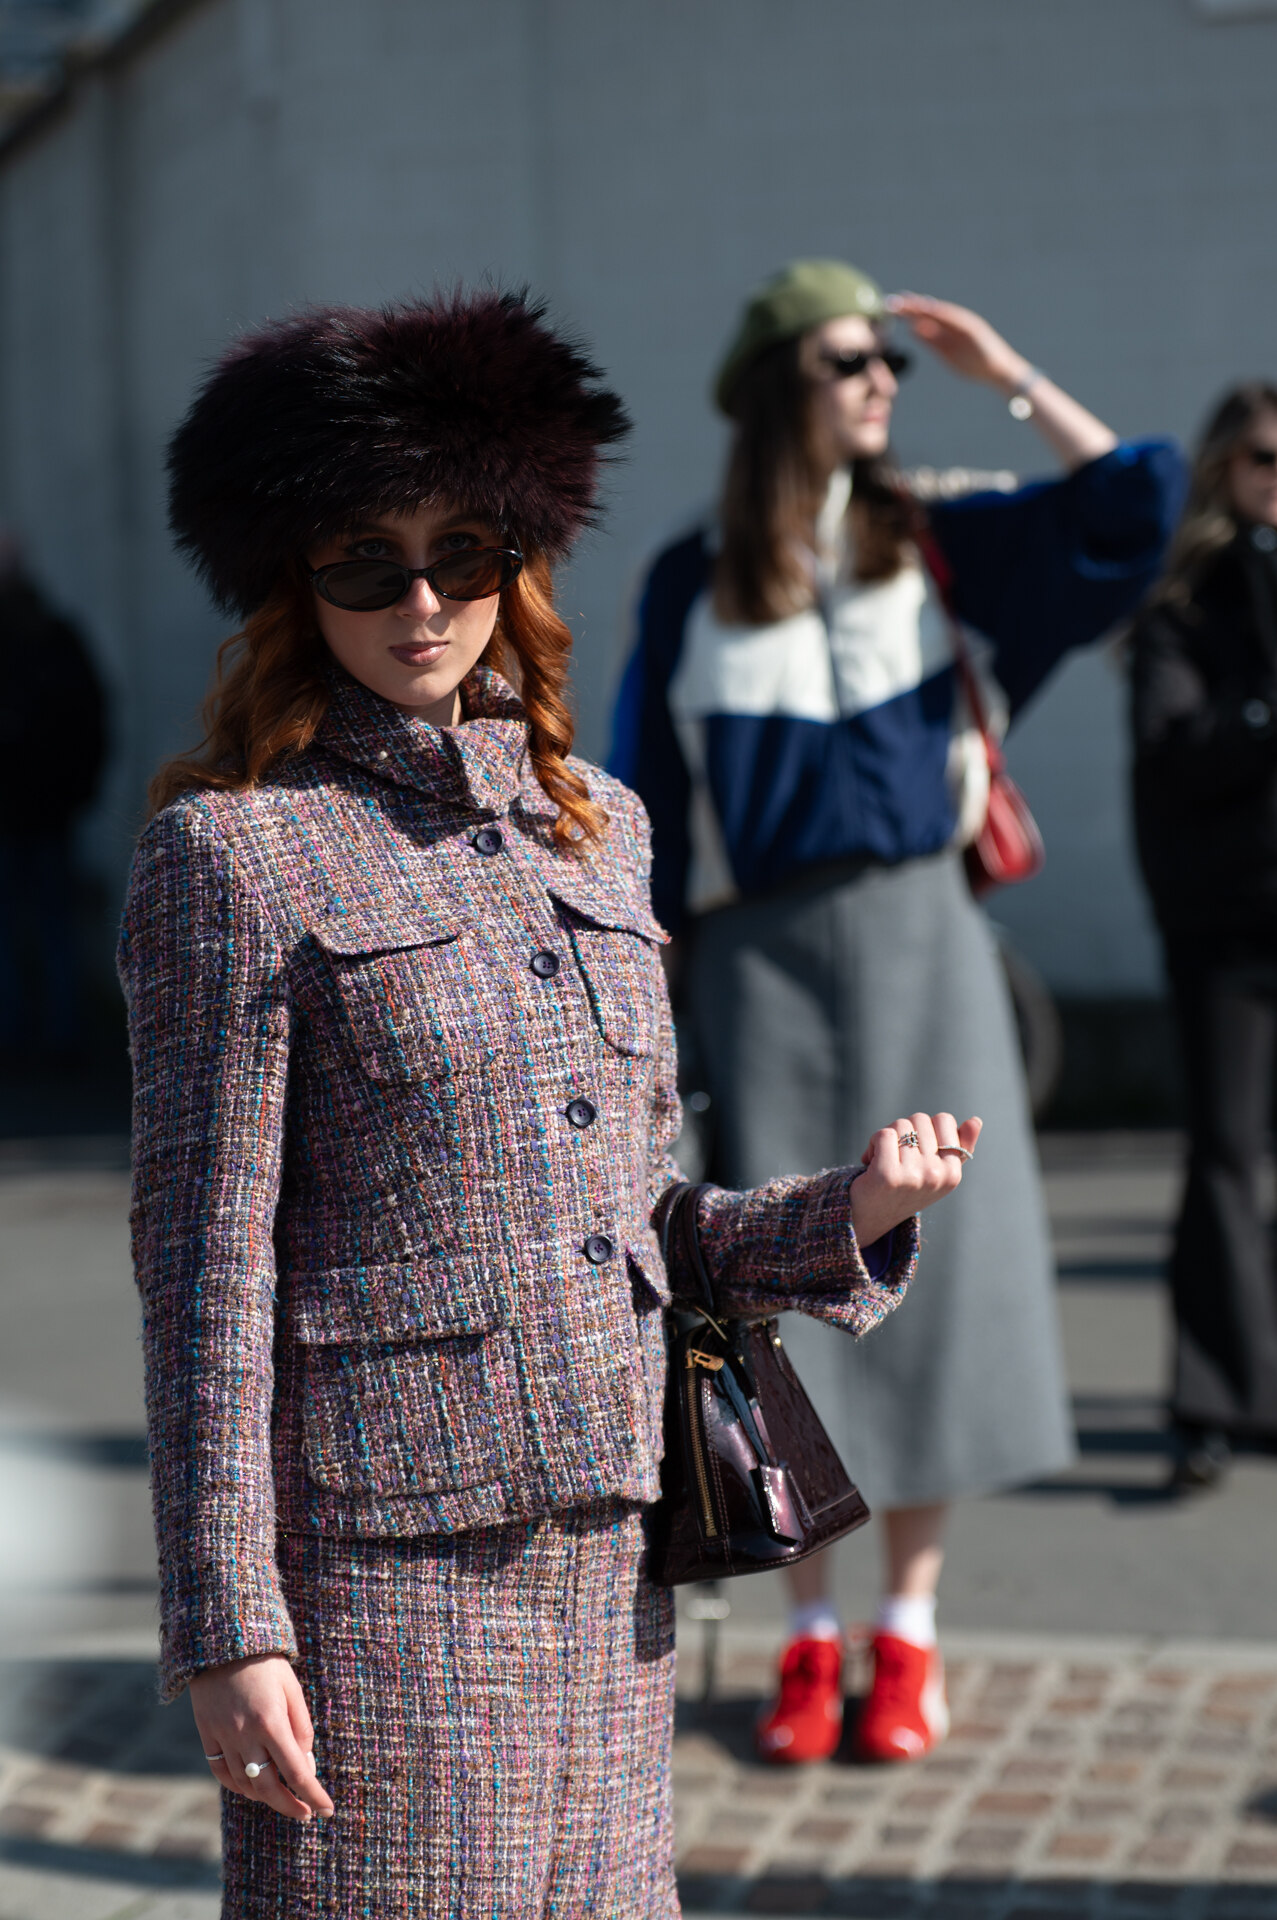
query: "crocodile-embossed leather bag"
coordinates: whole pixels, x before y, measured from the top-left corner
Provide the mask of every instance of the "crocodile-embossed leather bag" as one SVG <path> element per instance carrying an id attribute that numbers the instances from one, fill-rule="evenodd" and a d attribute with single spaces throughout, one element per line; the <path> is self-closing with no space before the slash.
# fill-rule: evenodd
<path id="1" fill-rule="evenodd" d="M 667 1253 L 677 1247 L 683 1258 L 669 1261 L 696 1291 L 677 1294 L 671 1313 L 661 1498 L 649 1517 L 649 1577 L 657 1584 L 670 1586 L 790 1566 L 865 1523 L 870 1514 L 800 1384 L 782 1345 L 775 1319 L 725 1319 L 718 1313 L 713 1287 L 701 1254 L 696 1225 L 697 1205 L 708 1187 L 684 1184 L 668 1191 L 659 1225 Z"/>

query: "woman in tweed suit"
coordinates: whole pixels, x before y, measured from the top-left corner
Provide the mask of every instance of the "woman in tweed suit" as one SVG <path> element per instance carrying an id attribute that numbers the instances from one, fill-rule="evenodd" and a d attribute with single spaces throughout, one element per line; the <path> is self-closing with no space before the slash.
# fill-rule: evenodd
<path id="1" fill-rule="evenodd" d="M 120 948 L 136 1075 L 134 1241 L 144 1315 L 166 1696 L 188 1687 L 210 1765 L 224 1788 L 227 1919 L 676 1914 L 668 1794 L 673 1632 L 669 1599 L 643 1578 L 642 1506 L 656 1498 L 669 1283 L 651 1221 L 677 1170 L 667 1155 L 679 1123 L 659 929 L 648 908 L 646 816 L 629 791 L 574 758 L 563 694 L 570 638 L 552 606 L 550 568 L 592 512 L 600 452 L 626 425 L 592 366 L 520 298 L 483 293 L 374 313 L 317 310 L 241 341 L 209 378 L 172 445 L 172 525 L 221 602 L 244 620 L 211 700 L 205 750 L 164 770 L 134 865 Z M 920 1114 L 874 1135 L 865 1167 L 705 1198 L 699 1220 L 711 1272 L 734 1310 L 791 1306 L 862 1333 L 899 1300 L 916 1255 L 915 1210 L 955 1185 L 979 1124 Z"/>

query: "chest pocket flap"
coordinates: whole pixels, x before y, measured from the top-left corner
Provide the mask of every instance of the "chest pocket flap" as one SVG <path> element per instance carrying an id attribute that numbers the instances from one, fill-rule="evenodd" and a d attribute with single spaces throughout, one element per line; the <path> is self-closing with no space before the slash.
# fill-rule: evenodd
<path id="1" fill-rule="evenodd" d="M 669 939 L 638 890 L 608 882 L 578 864 L 573 870 L 567 863 L 546 882 L 568 932 L 587 990 L 594 1019 L 605 1041 L 619 1053 L 642 1058 L 651 1055 L 658 1045 L 666 987 L 658 949 Z"/>
<path id="2" fill-rule="evenodd" d="M 413 1081 L 461 1073 L 481 1056 L 482 1030 L 474 1018 L 474 986 L 470 976 L 469 917 L 459 906 L 391 902 L 328 914 L 313 924 L 310 933 L 324 955 L 345 1024 L 364 1068 L 375 1081 L 387 1082 Z"/>

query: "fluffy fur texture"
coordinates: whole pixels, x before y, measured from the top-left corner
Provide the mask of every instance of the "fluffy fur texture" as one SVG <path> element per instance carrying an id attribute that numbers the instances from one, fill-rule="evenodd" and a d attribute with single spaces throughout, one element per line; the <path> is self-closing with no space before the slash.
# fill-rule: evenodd
<path id="1" fill-rule="evenodd" d="M 596 515 L 600 452 L 628 432 L 629 420 L 618 396 L 596 384 L 602 373 L 574 344 L 545 325 L 545 307 L 516 292 L 460 292 L 382 309 L 316 308 L 243 336 L 213 370 L 172 440 L 169 455 L 171 528 L 223 609 L 241 619 L 264 603 L 289 559 L 371 511 L 409 511 L 433 499 L 446 499 L 497 524 L 524 545 L 558 560 Z"/>

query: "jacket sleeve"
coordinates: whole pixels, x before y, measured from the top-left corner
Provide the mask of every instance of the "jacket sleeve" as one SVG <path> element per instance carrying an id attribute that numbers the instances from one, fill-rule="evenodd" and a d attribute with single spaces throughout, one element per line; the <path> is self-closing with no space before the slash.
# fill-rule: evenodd
<path id="1" fill-rule="evenodd" d="M 714 1189 L 702 1197 L 698 1218 L 701 1248 L 719 1300 L 730 1315 L 799 1311 L 859 1337 L 870 1330 L 901 1302 L 917 1265 L 919 1229 L 916 1215 L 867 1250 L 859 1247 L 851 1218 L 851 1186 L 863 1170 L 856 1165 L 814 1175 L 779 1178 L 744 1192 Z"/>
<path id="2" fill-rule="evenodd" d="M 1140 618 L 1131 636 L 1131 713 L 1137 765 L 1160 773 L 1201 800 L 1228 800 L 1266 786 L 1277 766 L 1277 683 L 1229 677 L 1210 687 L 1192 658 L 1182 615 L 1167 608 L 1153 608 Z"/>
<path id="3" fill-rule="evenodd" d="M 177 1696 L 194 1672 L 251 1654 L 295 1651 L 295 1639 L 277 1578 L 271 1445 L 275 1268 L 272 1235 L 280 1178 L 290 1015 L 281 954 L 245 874 L 198 806 L 178 803 L 151 823 L 135 855 L 121 936 L 119 966 L 128 1006 L 134 1081 L 133 1250 L 141 1299 L 153 1496 L 161 1575 L 161 1686 L 165 1698 Z"/>
<path id="4" fill-rule="evenodd" d="M 1182 504 L 1186 480 L 1183 456 L 1173 441 L 1157 440 L 1123 444 L 1058 481 L 1033 483 L 1011 494 L 981 493 L 931 507 L 929 520 L 952 574 L 955 609 L 961 619 L 994 643 L 993 670 L 1015 716 L 1068 650 L 1095 639 L 1132 613 L 1156 576 Z"/>

